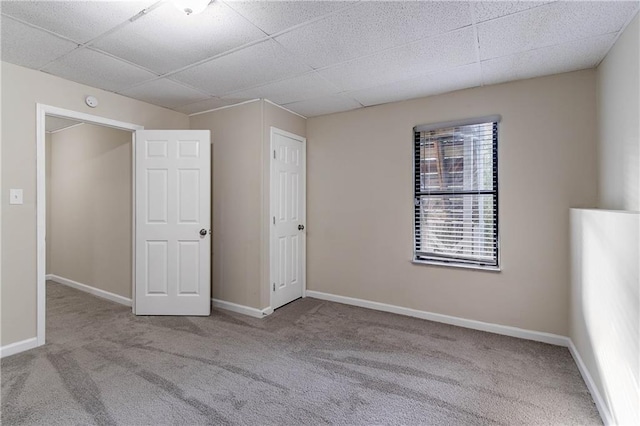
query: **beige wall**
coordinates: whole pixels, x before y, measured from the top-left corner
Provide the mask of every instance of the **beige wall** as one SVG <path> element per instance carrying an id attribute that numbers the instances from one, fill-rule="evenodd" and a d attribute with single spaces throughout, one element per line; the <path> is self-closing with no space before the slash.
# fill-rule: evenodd
<path id="1" fill-rule="evenodd" d="M 261 150 L 260 146 L 262 130 L 261 117 L 261 102 L 254 102 L 190 117 L 191 129 L 207 129 L 211 131 L 212 149 L 212 175 L 213 201 L 212 216 L 213 220 L 212 237 L 213 241 L 212 254 L 212 298 L 257 308 L 260 307 L 260 291 L 259 287 L 261 262 L 260 245 L 261 221 Z"/>
<path id="2" fill-rule="evenodd" d="M 5 345 L 34 337 L 36 333 L 36 102 L 145 126 L 150 129 L 184 129 L 189 127 L 188 117 L 183 114 L 25 68 L 2 62 L 1 76 L 2 124 L 1 206 L 2 210 L 1 330 L 2 334 L 1 344 Z M 24 188 L 24 204 L 16 206 L 8 204 L 8 188 Z M 99 97 L 100 105 L 92 110 L 84 104 L 84 97 L 89 94 Z"/>
<path id="3" fill-rule="evenodd" d="M 640 210 L 640 64 L 640 23 L 637 15 L 597 69 L 598 120 L 599 130 L 598 149 L 599 171 L 599 208 L 628 211 L 578 210 L 572 212 L 572 257 L 573 261 L 570 336 L 616 424 L 639 424 L 640 420 L 638 381 L 640 377 L 639 343 L 640 307 L 640 274 L 638 268 L 638 259 L 640 255 L 640 216 L 630 212 Z"/>
<path id="4" fill-rule="evenodd" d="M 209 129 L 212 135 L 213 171 L 212 175 L 213 203 L 212 298 L 260 309 L 268 307 L 270 303 L 268 262 L 269 256 L 268 232 L 269 226 L 269 176 L 270 130 L 271 126 L 304 136 L 306 123 L 305 119 L 261 100 L 190 117 L 191 129 Z"/>
<path id="5" fill-rule="evenodd" d="M 48 273 L 131 299 L 132 281 L 132 174 L 132 133 L 107 127 L 84 124 L 51 134 L 51 168 L 48 172 L 47 191 L 50 191 L 47 214 L 47 262 L 50 266 Z"/>
<path id="6" fill-rule="evenodd" d="M 563 335 L 568 334 L 569 278 L 569 207 L 593 207 L 597 199 L 595 70 L 588 70 L 485 87 L 308 119 L 307 277 L 308 289 L 459 317 Z M 502 114 L 499 130 L 499 209 L 502 271 L 498 273 L 412 264 L 413 177 L 412 172 L 412 128 L 416 125 L 483 116 L 490 114 Z"/>
<path id="7" fill-rule="evenodd" d="M 627 425 L 640 425 L 640 393 L 637 382 L 640 377 L 640 270 L 638 260 L 640 256 L 640 213 L 623 211 L 589 210 L 576 209 L 571 211 L 572 235 L 572 278 L 570 336 L 580 356 L 587 368 L 614 421 L 610 424 Z"/>
<path id="8" fill-rule="evenodd" d="M 598 147 L 599 167 L 599 204 L 602 208 L 640 211 L 640 76 L 640 16 L 636 16 L 623 33 L 597 70 L 598 117 L 599 127 L 599 143 Z"/>

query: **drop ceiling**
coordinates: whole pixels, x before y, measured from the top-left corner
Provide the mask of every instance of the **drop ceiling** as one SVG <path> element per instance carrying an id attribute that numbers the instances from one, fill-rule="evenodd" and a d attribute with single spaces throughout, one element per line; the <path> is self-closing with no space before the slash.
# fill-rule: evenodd
<path id="1" fill-rule="evenodd" d="M 639 1 L 470 2 L 404 1 L 242 1 L 216 0 L 200 15 L 185 16 L 168 1 L 1 1 L 1 52 L 2 60 L 189 114 L 197 113 L 255 98 L 265 98 L 307 117 L 468 88 L 588 68 L 598 65 L 638 9 Z"/>

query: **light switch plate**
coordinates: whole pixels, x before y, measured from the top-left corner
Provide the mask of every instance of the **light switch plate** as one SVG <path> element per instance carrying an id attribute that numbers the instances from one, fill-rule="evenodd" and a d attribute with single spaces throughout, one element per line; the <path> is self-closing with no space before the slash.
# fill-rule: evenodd
<path id="1" fill-rule="evenodd" d="M 23 190 L 21 189 L 10 189 L 10 204 L 15 205 L 22 205 L 23 203 Z"/>

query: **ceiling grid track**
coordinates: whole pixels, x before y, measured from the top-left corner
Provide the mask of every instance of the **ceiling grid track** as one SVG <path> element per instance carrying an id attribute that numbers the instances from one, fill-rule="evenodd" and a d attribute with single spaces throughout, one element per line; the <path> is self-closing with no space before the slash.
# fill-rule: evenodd
<path id="1" fill-rule="evenodd" d="M 477 26 L 477 21 L 474 9 L 473 4 L 469 3 L 469 8 L 474 35 L 475 40 L 476 62 L 478 64 L 480 76 L 480 85 L 484 87 L 484 79 L 483 77 L 480 50 L 480 43 L 478 31 Z"/>
<path id="2" fill-rule="evenodd" d="M 254 98 L 270 99 L 302 115 L 311 116 L 522 79 L 591 68 L 599 64 L 638 13 L 639 1 L 567 2 L 528 2 L 506 1 L 445 2 L 409 1 L 376 3 L 368 1 L 241 2 L 214 0 L 202 14 L 187 18 L 170 5 L 171 0 L 144 0 L 125 2 L 32 2 L 4 0 L 2 6 L 2 60 L 188 114 Z"/>

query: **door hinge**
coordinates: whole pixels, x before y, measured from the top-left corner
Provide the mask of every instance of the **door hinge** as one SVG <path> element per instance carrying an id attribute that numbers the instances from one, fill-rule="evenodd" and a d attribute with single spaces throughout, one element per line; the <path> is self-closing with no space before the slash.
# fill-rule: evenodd
<path id="1" fill-rule="evenodd" d="M 274 215 L 273 220 L 273 225 L 277 224 L 276 223 L 276 219 Z"/>
<path id="2" fill-rule="evenodd" d="M 273 291 L 275 291 L 275 283 L 273 283 Z"/>
<path id="3" fill-rule="evenodd" d="M 274 150 L 273 153 L 273 158 L 276 159 L 276 150 Z"/>

